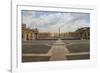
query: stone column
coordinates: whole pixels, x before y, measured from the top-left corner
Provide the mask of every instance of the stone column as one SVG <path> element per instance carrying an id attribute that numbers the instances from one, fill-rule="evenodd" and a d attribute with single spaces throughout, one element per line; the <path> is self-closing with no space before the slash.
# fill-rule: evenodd
<path id="1" fill-rule="evenodd" d="M 28 34 L 28 39 L 30 40 L 31 39 L 30 36 L 30 31 Z"/>
<path id="2" fill-rule="evenodd" d="M 35 35 L 33 33 L 32 36 L 32 40 L 35 39 Z"/>
<path id="3" fill-rule="evenodd" d="M 26 41 L 27 40 L 27 36 L 25 31 L 23 34 L 23 40 Z"/>
<path id="4" fill-rule="evenodd" d="M 88 39 L 89 35 L 88 34 L 88 30 L 86 33 L 86 39 Z"/>

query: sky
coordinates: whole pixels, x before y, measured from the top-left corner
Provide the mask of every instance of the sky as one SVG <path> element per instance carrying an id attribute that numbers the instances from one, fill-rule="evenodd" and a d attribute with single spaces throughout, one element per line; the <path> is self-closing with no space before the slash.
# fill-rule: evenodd
<path id="1" fill-rule="evenodd" d="M 62 12 L 48 11 L 40 11 L 26 10 L 22 10 L 21 13 L 22 20 L 22 24 L 26 24 L 27 26 L 27 27 L 35 29 L 34 28 L 40 29 L 38 30 L 41 32 L 58 32 L 58 31 L 60 27 L 60 31 L 63 32 L 72 32 L 78 29 L 79 28 L 86 27 L 90 27 L 90 14 L 88 13 L 71 12 Z"/>

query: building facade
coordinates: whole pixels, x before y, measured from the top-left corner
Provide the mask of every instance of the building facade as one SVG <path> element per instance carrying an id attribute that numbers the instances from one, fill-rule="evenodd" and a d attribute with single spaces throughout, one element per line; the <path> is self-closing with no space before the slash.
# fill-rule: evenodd
<path id="1" fill-rule="evenodd" d="M 81 28 L 75 31 L 76 33 L 77 31 L 79 38 L 80 36 L 80 39 L 84 40 L 85 39 L 89 40 L 90 38 L 90 28 L 88 27 L 83 27 L 85 28 Z"/>
<path id="2" fill-rule="evenodd" d="M 80 28 L 73 32 L 61 32 L 60 34 L 55 32 L 39 32 L 39 30 L 37 28 L 33 29 L 26 27 L 26 24 L 22 24 L 22 39 L 23 41 L 30 40 L 44 39 L 59 39 L 57 38 L 66 39 L 80 39 L 85 40 L 83 39 L 89 40 L 90 38 L 90 29 L 91 28 L 87 27 Z"/>
<path id="3" fill-rule="evenodd" d="M 26 24 L 22 24 L 22 39 L 23 41 L 36 39 L 36 35 L 37 33 L 35 32 L 39 30 L 35 29 L 31 29 L 26 27 Z"/>

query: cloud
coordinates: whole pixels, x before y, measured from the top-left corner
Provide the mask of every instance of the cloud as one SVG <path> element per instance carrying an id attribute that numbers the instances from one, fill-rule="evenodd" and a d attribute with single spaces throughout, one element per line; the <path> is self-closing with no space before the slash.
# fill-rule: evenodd
<path id="1" fill-rule="evenodd" d="M 50 12 L 44 11 L 22 11 L 22 23 L 28 24 L 27 25 L 28 27 L 35 28 L 35 27 L 39 29 L 41 31 L 54 32 L 58 32 L 58 28 L 60 27 L 62 32 L 69 32 L 77 30 L 78 28 L 85 27 L 89 27 L 90 25 L 90 20 L 89 22 L 90 18 L 89 13 L 78 13 L 72 12 L 74 13 L 70 12 L 65 12 L 67 13 L 59 12 L 52 12 L 48 11 Z"/>

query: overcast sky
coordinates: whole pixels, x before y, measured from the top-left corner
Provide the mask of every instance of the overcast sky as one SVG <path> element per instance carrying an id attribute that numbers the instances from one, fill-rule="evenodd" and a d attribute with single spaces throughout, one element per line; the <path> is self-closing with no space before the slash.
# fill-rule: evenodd
<path id="1" fill-rule="evenodd" d="M 71 32 L 77 30 L 78 28 L 85 27 L 90 27 L 90 14 L 88 13 L 69 12 L 55 12 L 51 11 L 53 12 L 47 11 L 38 11 L 22 10 L 22 23 L 27 25 L 28 27 L 33 28 L 38 28 L 40 32 L 58 32 L 58 28 L 60 27 L 61 32 Z"/>

